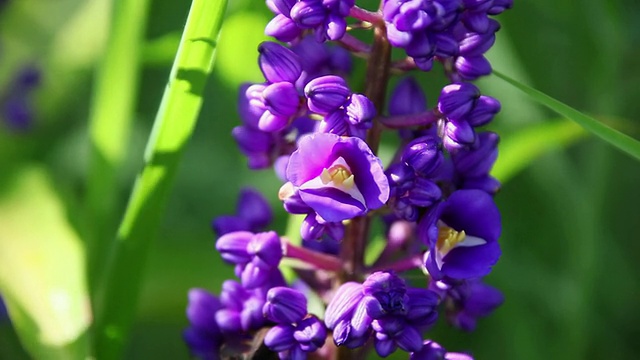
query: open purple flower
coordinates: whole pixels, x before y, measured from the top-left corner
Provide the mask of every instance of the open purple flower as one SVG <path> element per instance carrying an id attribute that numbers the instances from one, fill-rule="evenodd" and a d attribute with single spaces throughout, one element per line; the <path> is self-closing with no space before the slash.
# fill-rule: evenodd
<path id="1" fill-rule="evenodd" d="M 459 280 L 480 277 L 487 275 L 500 256 L 500 248 L 497 241 L 501 232 L 500 214 L 491 196 L 484 191 L 472 189 L 470 190 L 459 190 L 455 192 L 446 200 L 422 218 L 419 225 L 419 236 L 429 245 L 429 251 L 426 255 L 425 264 L 427 269 L 432 277 L 437 280 L 446 277 Z"/>
<path id="2" fill-rule="evenodd" d="M 286 173 L 288 179 L 297 189 L 302 201 L 328 222 L 338 222 L 362 215 L 369 211 L 383 206 L 389 197 L 389 184 L 382 167 L 381 162 L 371 151 L 366 143 L 357 137 L 341 137 L 337 135 L 328 133 L 318 133 L 301 138 L 298 149 L 291 155 Z"/>

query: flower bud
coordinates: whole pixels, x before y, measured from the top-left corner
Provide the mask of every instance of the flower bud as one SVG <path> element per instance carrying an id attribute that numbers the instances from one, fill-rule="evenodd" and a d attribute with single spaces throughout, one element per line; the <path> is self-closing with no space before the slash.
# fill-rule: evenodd
<path id="1" fill-rule="evenodd" d="M 473 108 L 475 101 L 480 95 L 478 88 L 474 85 L 469 83 L 456 83 L 445 86 L 442 90 L 438 102 L 438 110 L 448 118 L 451 120 L 455 120 L 462 119 Z"/>
<path id="2" fill-rule="evenodd" d="M 376 114 L 375 106 L 373 104 L 365 95 L 361 94 L 352 94 L 348 102 L 346 107 L 346 111 L 349 123 L 353 125 L 356 125 L 371 121 Z"/>
<path id="3" fill-rule="evenodd" d="M 469 57 L 463 56 L 459 56 L 455 62 L 455 67 L 458 72 L 464 79 L 469 80 L 474 80 L 481 76 L 489 75 L 492 70 L 491 66 L 488 60 L 483 56 Z"/>
<path id="4" fill-rule="evenodd" d="M 308 99 L 308 106 L 310 110 L 319 114 L 328 114 L 336 110 L 343 105 L 344 105 L 351 93 L 344 79 L 338 76 L 330 75 L 316 78 L 310 81 L 305 87 L 304 91 L 305 95 Z"/>
<path id="5" fill-rule="evenodd" d="M 302 67 L 298 56 L 289 49 L 277 43 L 268 41 L 260 44 L 258 48 L 259 54 L 259 64 L 265 78 L 271 83 L 284 82 L 294 83 L 302 73 Z"/>
<path id="6" fill-rule="evenodd" d="M 265 317 L 271 321 L 282 324 L 289 324 L 299 322 L 307 313 L 307 299 L 300 291 L 285 287 L 276 287 L 269 290 L 267 294 L 267 301 L 262 310 Z"/>
<path id="7" fill-rule="evenodd" d="M 403 151 L 401 160 L 406 164 L 414 169 L 418 173 L 424 176 L 428 176 L 439 167 L 442 162 L 443 157 L 440 148 L 440 140 L 434 136 L 426 136 L 417 139 L 408 144 Z"/>
<path id="8" fill-rule="evenodd" d="M 294 40 L 302 34 L 302 31 L 293 20 L 281 14 L 278 14 L 266 25 L 265 30 L 265 35 L 273 37 L 280 41 L 285 42 L 289 42 Z"/>
<path id="9" fill-rule="evenodd" d="M 389 103 L 389 115 L 403 115 L 416 114 L 427 110 L 427 104 L 426 97 L 422 89 L 413 77 L 407 77 L 398 82 L 391 95 Z"/>
<path id="10" fill-rule="evenodd" d="M 291 9 L 290 16 L 298 25 L 304 28 L 313 28 L 320 25 L 324 22 L 326 15 L 326 9 L 323 7 L 321 2 L 317 1 L 308 0 L 306 1 L 298 1 Z"/>
<path id="11" fill-rule="evenodd" d="M 496 99 L 485 95 L 479 97 L 473 109 L 467 114 L 466 119 L 472 127 L 476 127 L 484 125 L 490 122 L 496 114 L 500 111 L 501 107 L 500 102 Z"/>

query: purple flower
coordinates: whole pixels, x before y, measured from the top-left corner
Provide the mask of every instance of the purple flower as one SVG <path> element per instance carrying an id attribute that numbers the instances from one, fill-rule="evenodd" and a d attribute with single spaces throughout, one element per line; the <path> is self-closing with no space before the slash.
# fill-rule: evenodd
<path id="1" fill-rule="evenodd" d="M 407 77 L 398 82 L 391 95 L 389 103 L 389 115 L 405 115 L 416 114 L 427 110 L 427 104 L 426 97 L 422 89 L 413 77 Z"/>
<path id="2" fill-rule="evenodd" d="M 500 248 L 497 241 L 501 232 L 500 214 L 491 196 L 481 190 L 459 190 L 451 194 L 448 199 L 434 208 L 421 219 L 419 225 L 419 236 L 429 247 L 429 251 L 426 255 L 425 262 L 426 267 L 432 277 L 437 280 L 446 277 L 454 279 L 469 279 L 487 275 L 500 256 Z"/>
<path id="3" fill-rule="evenodd" d="M 471 331 L 475 330 L 478 318 L 488 316 L 498 307 L 504 302 L 504 297 L 501 292 L 494 288 L 484 283 L 478 278 L 450 284 L 444 281 L 437 282 L 435 286 L 442 294 L 443 301 L 446 303 L 447 315 L 447 320 L 455 326 L 465 331 Z"/>
<path id="4" fill-rule="evenodd" d="M 267 201 L 257 190 L 250 188 L 245 188 L 241 190 L 236 207 L 236 215 L 226 216 L 220 216 L 215 219 L 212 224 L 214 231 L 220 236 L 230 232 L 239 231 L 249 231 L 256 232 L 267 226 L 271 222 L 273 217 L 271 209 Z"/>
<path id="5" fill-rule="evenodd" d="M 341 286 L 328 306 L 325 315 L 325 323 L 329 329 L 333 329 L 333 335 L 336 345 L 352 348 L 361 346 L 374 333 L 374 345 L 379 355 L 385 357 L 392 353 L 398 347 L 406 351 L 418 351 L 422 346 L 422 340 L 420 332 L 434 323 L 437 317 L 436 307 L 439 300 L 435 293 L 426 289 L 407 288 L 403 280 L 394 273 L 385 271 L 372 273 L 362 285 L 351 282 Z"/>
<path id="6" fill-rule="evenodd" d="M 247 231 L 236 231 L 221 236 L 216 243 L 216 247 L 225 261 L 233 263 L 238 265 L 236 270 L 244 286 L 250 289 L 256 288 L 264 285 L 271 277 L 273 272 L 277 267 L 283 255 L 282 245 L 279 237 L 274 231 L 255 234 Z"/>
<path id="7" fill-rule="evenodd" d="M 269 290 L 267 294 L 267 301 L 262 309 L 265 317 L 270 320 L 277 323 L 295 323 L 301 320 L 307 313 L 307 298 L 299 291 L 285 287 L 276 287 Z"/>
<path id="8" fill-rule="evenodd" d="M 190 325 L 184 332 L 183 337 L 193 355 L 203 359 L 219 359 L 218 353 L 223 340 L 223 335 L 215 319 L 215 313 L 223 307 L 220 300 L 205 290 L 201 289 L 190 289 L 188 296 L 189 301 L 186 312 Z"/>
<path id="9" fill-rule="evenodd" d="M 371 151 L 365 142 L 358 138 L 352 137 L 343 137 L 322 132 L 300 138 L 298 149 L 292 154 L 286 171 L 288 180 L 297 188 L 301 200 L 312 209 L 327 222 L 338 222 L 356 217 L 383 206 L 389 197 L 389 185 L 380 161 Z"/>
<path id="10" fill-rule="evenodd" d="M 266 80 L 272 83 L 285 82 L 294 84 L 302 72 L 302 68 L 299 56 L 289 49 L 275 42 L 266 41 L 261 43 L 257 48 L 260 54 L 258 59 L 261 70 Z"/>

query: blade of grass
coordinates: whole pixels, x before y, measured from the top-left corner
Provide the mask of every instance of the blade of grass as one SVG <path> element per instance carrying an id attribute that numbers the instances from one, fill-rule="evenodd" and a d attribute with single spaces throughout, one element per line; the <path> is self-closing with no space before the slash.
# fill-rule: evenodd
<path id="1" fill-rule="evenodd" d="M 138 87 L 139 69 L 139 49 L 143 39 L 149 0 L 117 0 L 113 3 L 111 28 L 103 60 L 97 71 L 89 123 L 89 130 L 91 145 L 90 163 L 87 188 L 86 233 L 89 261 L 89 274 L 90 288 L 94 289 L 105 264 L 105 253 L 108 253 L 117 219 L 115 215 L 118 195 L 117 176 L 128 149 L 128 141 Z"/>
<path id="2" fill-rule="evenodd" d="M 499 72 L 495 70 L 492 72 L 498 77 L 527 94 L 534 100 L 555 112 L 575 122 L 590 132 L 626 153 L 639 160 L 640 160 L 640 142 L 606 125 L 591 117 L 586 115 L 555 99 L 545 94 Z"/>
<path id="3" fill-rule="evenodd" d="M 186 145 L 193 131 L 200 110 L 205 82 L 212 69 L 214 56 L 223 16 L 227 5 L 227 0 L 193 0 L 180 44 L 145 153 L 145 165 L 137 180 L 117 235 L 114 252 L 102 289 L 96 323 L 96 352 L 102 360 L 120 358 L 125 341 L 128 337 L 133 319 L 145 260 L 151 241 L 155 237 L 168 196 L 171 185 Z"/>

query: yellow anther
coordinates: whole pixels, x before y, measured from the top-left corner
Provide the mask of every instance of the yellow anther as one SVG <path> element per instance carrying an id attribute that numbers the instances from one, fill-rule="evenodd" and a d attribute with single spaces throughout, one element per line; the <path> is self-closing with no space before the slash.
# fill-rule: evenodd
<path id="1" fill-rule="evenodd" d="M 355 184 L 354 175 L 345 167 L 341 165 L 335 165 L 327 169 L 323 169 L 320 178 L 323 184 L 327 184 L 332 181 L 333 181 L 335 185 L 340 185 L 348 189 L 352 188 Z"/>
<path id="2" fill-rule="evenodd" d="M 459 243 L 465 239 L 466 235 L 464 231 L 459 232 L 447 226 L 441 226 L 439 230 L 438 238 L 436 246 L 441 253 L 445 255 L 451 250 Z"/>

